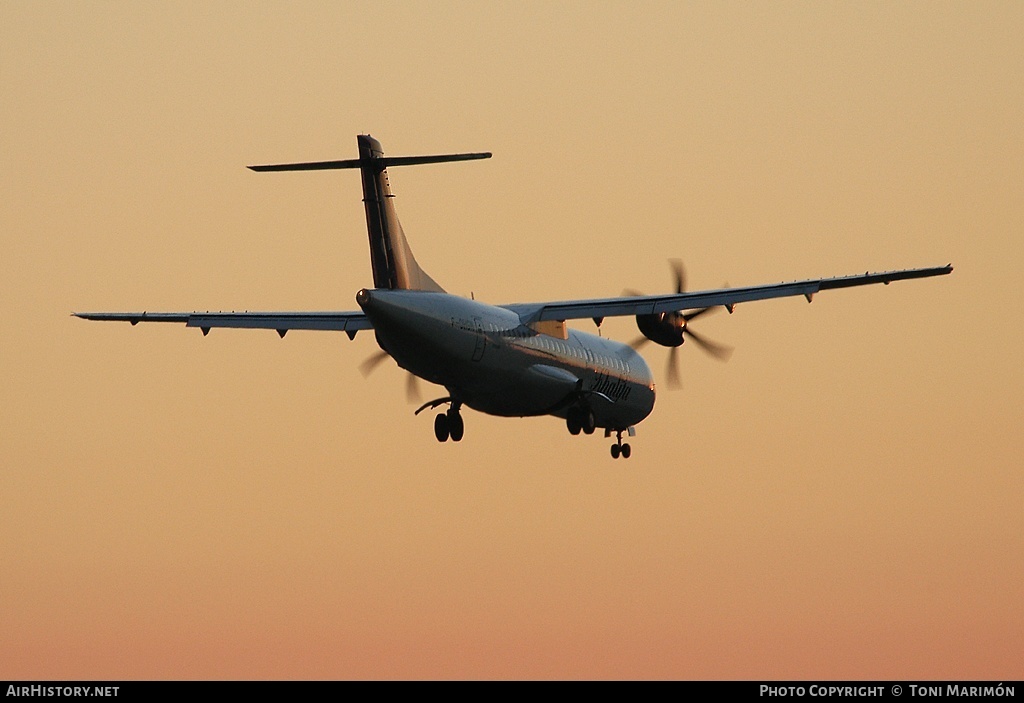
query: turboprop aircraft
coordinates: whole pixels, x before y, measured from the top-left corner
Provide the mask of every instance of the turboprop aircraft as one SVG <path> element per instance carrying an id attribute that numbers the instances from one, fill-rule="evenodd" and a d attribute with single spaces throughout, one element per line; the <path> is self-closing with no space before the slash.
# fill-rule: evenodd
<path id="1" fill-rule="evenodd" d="M 571 435 L 592 434 L 601 427 L 605 437 L 615 436 L 611 457 L 629 458 L 632 449 L 621 438 L 635 435 L 635 427 L 651 413 L 655 400 L 655 384 L 650 369 L 634 347 L 648 341 L 671 348 L 669 385 L 676 381 L 675 352 L 687 339 L 720 359 L 731 351 L 704 338 L 689 327 L 693 320 L 719 307 L 731 312 L 738 303 L 801 295 L 810 302 L 818 291 L 950 274 L 952 265 L 686 293 L 682 266 L 675 264 L 676 291 L 661 295 L 628 294 L 621 297 L 520 304 L 493 305 L 449 294 L 418 265 L 396 215 L 387 167 L 490 158 L 490 152 L 388 158 L 377 140 L 368 135 L 358 135 L 358 159 L 250 166 L 256 172 L 360 169 L 374 287 L 359 290 L 355 297 L 361 312 L 205 312 L 151 313 L 93 312 L 72 314 L 88 320 L 183 323 L 207 335 L 212 328 L 255 328 L 276 330 L 281 337 L 294 329 L 344 331 L 352 340 L 359 331 L 372 329 L 382 353 L 369 361 L 371 366 L 389 356 L 410 373 L 444 387 L 448 394 L 421 405 L 416 412 L 448 406 L 433 419 L 436 440 L 460 442 L 464 435 L 463 406 L 496 416 L 556 416 L 564 420 Z M 633 346 L 565 327 L 567 320 L 590 319 L 598 326 L 610 316 L 634 316 L 642 336 Z"/>

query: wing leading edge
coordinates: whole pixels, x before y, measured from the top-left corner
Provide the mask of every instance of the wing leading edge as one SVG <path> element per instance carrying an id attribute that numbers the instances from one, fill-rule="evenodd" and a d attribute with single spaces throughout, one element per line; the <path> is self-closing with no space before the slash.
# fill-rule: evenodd
<path id="1" fill-rule="evenodd" d="M 647 296 L 604 298 L 584 300 L 507 305 L 501 306 L 518 313 L 524 322 L 591 318 L 597 320 L 607 317 L 645 315 L 721 306 L 730 310 L 739 303 L 802 295 L 810 301 L 813 295 L 819 291 L 880 283 L 887 285 L 893 281 L 944 275 L 953 272 L 952 264 L 941 267 L 923 268 L 798 281 L 793 282 L 703 291 Z"/>

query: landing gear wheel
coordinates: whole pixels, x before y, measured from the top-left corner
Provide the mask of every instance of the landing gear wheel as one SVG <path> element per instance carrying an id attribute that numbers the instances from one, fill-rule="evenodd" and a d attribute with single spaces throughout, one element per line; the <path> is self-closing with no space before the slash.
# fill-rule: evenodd
<path id="1" fill-rule="evenodd" d="M 444 413 L 439 413 L 435 418 L 434 427 L 435 436 L 438 442 L 446 442 L 449 438 L 451 431 L 449 425 L 449 417 Z"/>
<path id="2" fill-rule="evenodd" d="M 581 427 L 583 432 L 588 435 L 593 434 L 596 428 L 596 421 L 593 412 L 589 409 L 584 409 L 579 413 L 581 417 Z"/>
<path id="3" fill-rule="evenodd" d="M 449 410 L 446 416 L 450 437 L 453 442 L 458 442 L 463 439 L 465 427 L 463 419 L 458 411 Z"/>
<path id="4" fill-rule="evenodd" d="M 582 432 L 588 435 L 595 433 L 596 423 L 593 413 L 589 408 L 583 407 L 573 407 L 568 410 L 566 418 L 567 427 L 571 435 L 578 435 Z"/>
<path id="5" fill-rule="evenodd" d="M 627 459 L 631 456 L 631 448 L 629 444 L 622 441 L 623 430 L 616 430 L 616 442 L 610 449 L 613 459 L 616 459 L 620 457 Z"/>
<path id="6" fill-rule="evenodd" d="M 568 411 L 566 420 L 568 431 L 573 435 L 579 435 L 584 426 L 578 408 L 572 408 Z"/>

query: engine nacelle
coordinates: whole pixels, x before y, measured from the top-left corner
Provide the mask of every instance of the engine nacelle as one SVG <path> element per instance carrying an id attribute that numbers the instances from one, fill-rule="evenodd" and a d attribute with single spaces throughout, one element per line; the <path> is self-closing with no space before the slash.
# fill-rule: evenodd
<path id="1" fill-rule="evenodd" d="M 683 334 L 686 327 L 686 320 L 681 312 L 667 312 L 648 315 L 636 315 L 637 327 L 646 338 L 660 345 L 668 347 L 680 347 L 684 342 Z"/>

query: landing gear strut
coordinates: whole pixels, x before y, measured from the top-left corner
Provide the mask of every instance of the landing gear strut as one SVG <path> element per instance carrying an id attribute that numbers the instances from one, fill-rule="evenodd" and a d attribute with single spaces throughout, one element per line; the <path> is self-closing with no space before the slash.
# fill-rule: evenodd
<path id="1" fill-rule="evenodd" d="M 631 456 L 631 448 L 629 444 L 622 442 L 622 430 L 616 430 L 616 443 L 611 446 L 610 452 L 613 459 L 617 459 L 621 456 L 622 458 L 627 459 Z"/>
<path id="2" fill-rule="evenodd" d="M 449 438 L 454 442 L 460 442 L 463 438 L 465 429 L 463 420 L 460 413 L 461 404 L 453 401 L 448 411 L 444 413 L 440 413 L 435 417 L 434 426 L 435 437 L 440 442 L 446 442 Z"/>

